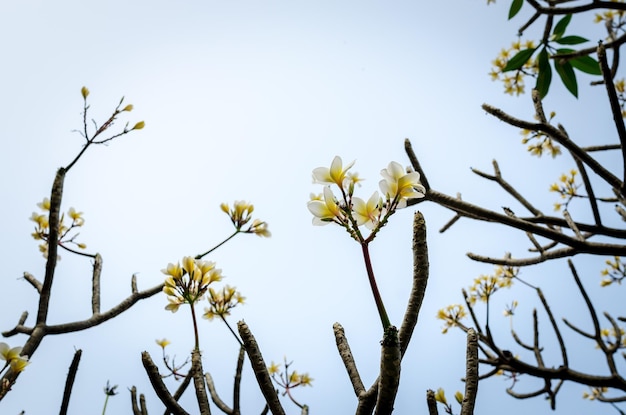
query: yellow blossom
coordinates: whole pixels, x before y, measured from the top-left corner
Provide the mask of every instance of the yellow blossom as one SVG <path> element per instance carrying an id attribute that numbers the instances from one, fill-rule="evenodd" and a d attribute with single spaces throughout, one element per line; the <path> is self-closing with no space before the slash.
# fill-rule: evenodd
<path id="1" fill-rule="evenodd" d="M 443 388 L 438 388 L 437 392 L 435 394 L 435 400 L 445 405 L 447 405 L 447 400 L 445 396 L 445 392 L 444 392 Z"/>
<path id="2" fill-rule="evenodd" d="M 423 198 L 426 192 L 425 188 L 420 182 L 420 175 L 416 172 L 407 173 L 399 163 L 391 161 L 386 169 L 381 170 L 381 174 L 384 178 L 378 183 L 382 193 L 389 201 L 397 201 L 397 208 L 402 208 L 406 206 L 407 200 L 417 198 Z"/>
<path id="3" fill-rule="evenodd" d="M 280 365 L 275 363 L 272 361 L 270 366 L 267 368 L 270 375 L 273 375 L 278 373 L 280 369 Z"/>
<path id="4" fill-rule="evenodd" d="M 314 225 L 325 225 L 331 222 L 340 222 L 344 219 L 344 215 L 340 208 L 335 200 L 335 197 L 329 186 L 325 186 L 323 191 L 324 199 L 323 201 L 316 200 L 312 200 L 307 203 L 307 206 L 310 212 L 314 215 L 313 222 Z"/>
<path id="5" fill-rule="evenodd" d="M 271 237 L 271 233 L 268 229 L 268 227 L 267 223 L 262 221 L 258 219 L 255 219 L 250 227 L 250 228 L 247 233 L 252 233 L 257 235 L 261 237 Z"/>
<path id="6" fill-rule="evenodd" d="M 331 164 L 330 168 L 323 167 L 319 167 L 313 170 L 313 175 L 314 183 L 329 184 L 335 184 L 343 189 L 351 180 L 346 180 L 348 170 L 354 165 L 354 161 L 350 162 L 344 169 L 341 157 L 335 156 Z"/>
<path id="7" fill-rule="evenodd" d="M 85 100 L 89 94 L 89 89 L 87 87 L 83 86 L 81 89 L 81 95 L 82 95 Z"/>
<path id="8" fill-rule="evenodd" d="M 37 204 L 38 207 L 43 210 L 48 211 L 50 210 L 50 201 L 47 197 L 43 199 L 43 201 Z"/>
<path id="9" fill-rule="evenodd" d="M 353 204 L 353 208 L 352 208 L 355 220 L 359 226 L 364 225 L 369 229 L 373 229 L 377 227 L 382 214 L 382 208 L 383 202 L 378 193 L 379 192 L 374 192 L 367 202 L 363 201 L 361 198 L 355 197 L 352 200 Z"/>
<path id="10" fill-rule="evenodd" d="M 164 349 L 167 345 L 171 344 L 171 342 L 165 338 L 162 339 L 158 340 L 160 339 L 155 340 L 158 345 L 162 348 Z"/>

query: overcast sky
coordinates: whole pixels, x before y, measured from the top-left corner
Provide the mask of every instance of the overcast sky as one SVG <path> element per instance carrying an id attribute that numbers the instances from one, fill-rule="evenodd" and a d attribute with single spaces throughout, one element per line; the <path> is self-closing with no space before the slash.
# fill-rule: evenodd
<path id="1" fill-rule="evenodd" d="M 574 164 L 568 159 L 531 158 L 520 143 L 520 132 L 486 115 L 479 106 L 485 101 L 523 118 L 533 117 L 530 96 L 509 97 L 488 76 L 491 60 L 514 39 L 523 18 L 507 24 L 507 1 L 487 7 L 484 0 L 436 2 L 142 1 L 23 1 L 4 1 L 0 15 L 0 35 L 3 58 L 0 81 L 0 135 L 4 156 L 0 168 L 3 202 L 0 206 L 4 298 L 0 304 L 0 330 L 12 329 L 24 309 L 35 319 L 37 299 L 35 291 L 20 277 L 26 270 L 42 280 L 44 262 L 31 235 L 33 224 L 28 218 L 49 191 L 56 169 L 72 160 L 81 148 L 82 103 L 81 86 L 91 89 L 89 118 L 102 122 L 122 97 L 135 108 L 126 118 L 131 124 L 144 119 L 146 128 L 88 151 L 66 178 L 63 208 L 83 211 L 86 222 L 78 239 L 103 256 L 102 307 L 107 310 L 129 295 L 131 274 L 137 273 L 140 290 L 161 283 L 166 264 L 206 251 L 233 231 L 219 203 L 245 199 L 255 204 L 255 216 L 270 223 L 271 239 L 242 235 L 209 256 L 247 299 L 247 305 L 234 310 L 231 322 L 246 319 L 268 361 L 294 360 L 293 367 L 314 377 L 313 387 L 293 392 L 315 414 L 352 414 L 357 402 L 335 348 L 331 325 L 337 321 L 344 326 L 365 385 L 371 385 L 378 373 L 381 331 L 358 246 L 337 226 L 313 227 L 306 205 L 310 193 L 322 190 L 311 182 L 311 171 L 340 156 L 365 178 L 360 196 L 366 199 L 377 187 L 380 170 L 393 160 L 408 165 L 402 141 L 410 137 L 433 188 L 498 210 L 502 206 L 523 210 L 498 189 L 469 172 L 471 166 L 491 173 L 491 160 L 497 158 L 507 179 L 547 213 L 557 198 L 546 189 Z M 110 399 L 107 414 L 130 413 L 129 386 L 146 394 L 150 414 L 163 411 L 141 367 L 140 352 L 147 349 L 157 362 L 161 352 L 154 339 L 169 338 L 168 354 L 181 362 L 193 346 L 190 315 L 184 307 L 176 315 L 164 310 L 166 296 L 161 294 L 142 302 L 114 320 L 85 332 L 46 338 L 14 388 L 0 404 L 2 414 L 48 414 L 59 408 L 66 372 L 76 348 L 84 351 L 70 407 L 71 414 L 101 413 L 106 381 L 119 385 L 120 395 Z M 523 235 L 464 220 L 442 235 L 437 231 L 453 214 L 432 204 L 419 205 L 427 220 L 431 275 L 417 329 L 403 363 L 401 387 L 396 402 L 397 414 L 426 412 L 425 390 L 444 387 L 451 401 L 455 390 L 463 390 L 465 336 L 454 330 L 444 336 L 435 315 L 439 308 L 462 301 L 460 290 L 480 274 L 492 273 L 492 267 L 471 262 L 464 254 L 471 251 L 500 257 L 507 250 L 523 256 L 527 245 Z M 411 281 L 411 228 L 413 208 L 398 212 L 371 247 L 375 272 L 392 322 L 400 325 Z M 556 80 L 546 103 L 576 140 L 597 144 L 615 141 L 601 90 L 588 88 L 588 78 L 581 78 L 581 100 L 575 101 Z M 88 318 L 90 311 L 90 261 L 61 254 L 48 321 L 58 323 Z M 238 347 L 223 325 L 202 320 L 200 330 L 205 370 L 210 371 L 224 400 L 229 402 Z M 564 262 L 523 269 L 523 276 L 543 288 L 557 315 L 590 327 Z M 480 384 L 477 412 L 518 414 L 550 410 L 543 398 L 519 402 L 505 395 L 508 380 L 493 379 Z M 575 258 L 589 290 L 609 312 L 621 288 L 598 290 L 603 258 Z M 521 301 L 515 329 L 529 335 L 534 294 L 520 285 L 497 299 L 500 308 L 514 299 Z M 567 384 L 557 402 L 557 413 L 611 411 L 579 399 L 585 388 Z M 243 413 L 259 414 L 263 402 L 246 362 Z M 499 340 L 510 345 L 509 322 L 494 311 Z M 582 370 L 607 370 L 587 355 L 571 359 Z M 594 351 L 594 345 L 567 332 L 580 351 Z M 522 378 L 518 392 L 528 392 L 539 383 Z M 545 347 L 554 357 L 558 346 L 547 334 Z M 192 414 L 196 407 L 189 391 L 182 400 Z M 4 339 L 12 346 L 22 345 L 26 337 Z M 284 401 L 289 414 L 298 409 Z"/>

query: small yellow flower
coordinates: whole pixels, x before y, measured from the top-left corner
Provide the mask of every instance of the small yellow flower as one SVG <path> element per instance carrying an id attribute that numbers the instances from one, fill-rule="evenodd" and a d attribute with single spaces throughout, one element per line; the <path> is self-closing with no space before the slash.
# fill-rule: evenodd
<path id="1" fill-rule="evenodd" d="M 341 188 L 344 188 L 350 180 L 346 180 L 349 169 L 354 165 L 354 161 L 350 162 L 344 169 L 341 157 L 335 156 L 331 164 L 330 168 L 320 167 L 313 170 L 313 175 L 314 183 L 329 184 L 335 184 Z"/>
<path id="2" fill-rule="evenodd" d="M 267 229 L 268 227 L 267 223 L 262 221 L 258 219 L 255 219 L 250 227 L 250 228 L 247 233 L 252 233 L 257 235 L 261 237 L 271 237 L 271 232 Z"/>
<path id="3" fill-rule="evenodd" d="M 48 211 L 50 210 L 50 201 L 47 197 L 43 199 L 43 201 L 37 204 L 38 207 L 43 210 Z"/>
<path id="4" fill-rule="evenodd" d="M 420 182 L 420 175 L 416 172 L 407 173 L 399 163 L 391 161 L 386 169 L 381 170 L 381 174 L 384 178 L 378 183 L 382 193 L 389 201 L 397 201 L 397 208 L 401 208 L 406 207 L 407 200 L 417 198 L 423 198 L 426 192 L 425 188 Z"/>
<path id="5" fill-rule="evenodd" d="M 314 225 L 325 225 L 331 222 L 342 222 L 344 219 L 344 215 L 340 208 L 335 200 L 335 197 L 329 186 L 325 186 L 323 191 L 324 197 L 324 201 L 312 200 L 307 203 L 307 206 L 310 212 L 314 215 L 313 222 Z"/>
<path id="6" fill-rule="evenodd" d="M 455 400 L 460 404 L 462 404 L 464 397 L 463 393 L 459 392 L 461 391 L 456 391 L 454 397 L 455 395 Z"/>
<path id="7" fill-rule="evenodd" d="M 382 214 L 382 210 L 383 202 L 378 193 L 379 192 L 375 192 L 366 203 L 361 198 L 355 197 L 352 200 L 353 204 L 353 208 L 352 208 L 355 220 L 359 226 L 364 225 L 369 229 L 373 229 L 377 227 Z"/>
<path id="8" fill-rule="evenodd" d="M 30 363 L 25 357 L 21 356 L 19 357 L 14 359 L 10 361 L 10 366 L 12 371 L 15 372 L 20 372 L 24 370 L 26 366 Z"/>
<path id="9" fill-rule="evenodd" d="M 166 269 L 161 270 L 162 273 L 171 276 L 175 279 L 180 279 L 183 275 L 183 271 L 179 263 L 175 264 L 169 263 Z"/>
<path id="10" fill-rule="evenodd" d="M 82 226 L 84 223 L 83 212 L 78 212 L 72 207 L 68 210 L 68 214 L 73 221 L 75 226 Z"/>
<path id="11" fill-rule="evenodd" d="M 6 361 L 10 366 L 12 371 L 17 372 L 21 372 L 29 363 L 28 356 L 21 356 L 22 347 L 15 347 L 11 348 L 7 343 L 0 342 L 0 359 Z"/>
<path id="12" fill-rule="evenodd" d="M 280 367 L 280 365 L 275 363 L 272 361 L 270 366 L 267 368 L 270 375 L 276 374 L 279 373 Z"/>
<path id="13" fill-rule="evenodd" d="M 86 99 L 90 92 L 88 88 L 84 86 L 81 89 L 81 94 L 84 99 Z"/>
<path id="14" fill-rule="evenodd" d="M 129 104 L 125 106 L 122 110 L 124 112 L 129 112 L 133 110 L 134 106 L 131 104 Z"/>
<path id="15" fill-rule="evenodd" d="M 445 392 L 444 392 L 443 388 L 438 388 L 437 392 L 435 394 L 435 400 L 445 405 L 447 405 L 447 400 L 445 396 Z"/>
<path id="16" fill-rule="evenodd" d="M 160 339 L 155 340 L 158 345 L 162 348 L 164 349 L 167 345 L 171 344 L 171 342 L 165 338 L 162 339 L 158 340 Z"/>

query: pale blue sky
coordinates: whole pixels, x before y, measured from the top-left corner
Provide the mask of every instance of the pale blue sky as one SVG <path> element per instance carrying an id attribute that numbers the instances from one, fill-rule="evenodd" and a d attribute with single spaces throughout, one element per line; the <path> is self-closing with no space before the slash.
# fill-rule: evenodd
<path id="1" fill-rule="evenodd" d="M 243 235 L 212 255 L 227 277 L 225 282 L 239 287 L 249 303 L 232 314 L 232 324 L 243 317 L 254 332 L 268 362 L 289 357 L 298 371 L 309 371 L 315 386 L 294 392 L 315 414 L 352 413 L 357 403 L 333 342 L 332 323 L 343 324 L 365 384 L 371 385 L 378 370 L 380 328 L 358 247 L 340 228 L 312 226 L 306 204 L 310 192 L 321 190 L 310 182 L 312 168 L 329 165 L 335 154 L 357 162 L 354 169 L 365 177 L 361 197 L 368 197 L 377 187 L 379 172 L 392 160 L 407 164 L 402 141 L 409 136 L 434 188 L 497 209 L 504 205 L 522 210 L 494 187 L 471 174 L 470 166 L 491 172 L 491 159 L 497 158 L 506 177 L 548 213 L 556 197 L 546 191 L 560 173 L 574 166 L 568 159 L 534 159 L 525 154 L 518 131 L 486 115 L 479 106 L 487 101 L 521 117 L 532 117 L 530 97 L 505 97 L 500 84 L 489 81 L 490 61 L 514 39 L 521 20 L 506 24 L 507 3 L 487 7 L 482 0 L 455 0 L 447 2 L 317 2 L 115 1 L 15 1 L 2 4 L 0 31 L 3 61 L 0 83 L 0 134 L 5 150 L 0 186 L 6 202 L 0 206 L 4 299 L 0 304 L 1 330 L 12 328 L 23 310 L 36 313 L 36 294 L 20 277 L 25 270 L 42 278 L 44 261 L 30 235 L 33 224 L 28 219 L 37 202 L 48 195 L 56 167 L 67 164 L 80 149 L 82 138 L 71 130 L 81 128 L 81 86 L 90 87 L 91 118 L 104 119 L 123 94 L 135 107 L 128 120 L 146 120 L 146 129 L 90 150 L 65 180 L 64 211 L 73 206 L 86 214 L 80 240 L 104 257 L 102 305 L 106 310 L 128 295 L 130 275 L 137 272 L 141 289 L 158 284 L 167 263 L 205 251 L 232 231 L 218 204 L 244 198 L 255 204 L 255 216 L 267 221 L 274 236 L 269 240 Z M 173 341 L 167 351 L 182 360 L 193 345 L 188 311 L 165 312 L 166 296 L 158 295 L 137 305 L 118 319 L 82 333 L 46 338 L 12 392 L 0 404 L 2 414 L 45 414 L 59 407 L 65 375 L 76 347 L 84 350 L 70 408 L 71 414 L 100 413 L 106 380 L 119 385 L 120 395 L 110 399 L 108 413 L 130 413 L 127 388 L 135 384 L 146 395 L 150 414 L 162 411 L 142 369 L 139 352 L 147 349 L 158 361 L 160 350 L 153 340 L 165 337 Z M 461 302 L 460 289 L 492 267 L 470 262 L 465 251 L 501 256 L 506 248 L 522 256 L 527 246 L 524 236 L 464 220 L 442 236 L 437 231 L 453 214 L 430 204 L 419 205 L 429 225 L 431 277 L 414 339 L 403 361 L 402 382 L 396 404 L 398 414 L 425 412 L 425 389 L 444 387 L 450 396 L 463 387 L 464 337 L 457 331 L 442 337 L 435 313 L 444 305 Z M 410 283 L 412 208 L 397 213 L 372 246 L 374 267 L 392 322 L 400 324 Z M 601 90 L 589 89 L 583 77 L 579 102 L 572 99 L 556 81 L 545 108 L 557 110 L 560 121 L 584 143 L 604 143 L 614 140 Z M 90 263 L 64 255 L 58 269 L 49 321 L 81 320 L 90 314 Z M 200 330 L 205 369 L 211 372 L 224 399 L 229 402 L 237 345 L 219 323 L 202 321 Z M 557 314 L 577 321 L 567 295 L 574 287 L 564 263 L 525 269 L 522 275 L 543 287 Z M 504 394 L 507 382 L 496 379 L 480 384 L 477 411 L 481 413 L 524 413 L 550 410 L 542 398 L 518 403 Z M 583 387 L 567 384 L 557 404 L 557 413 L 611 411 L 580 400 Z M 528 334 L 534 296 L 519 286 L 501 296 L 502 305 L 516 297 L 521 303 L 515 329 Z M 263 405 L 251 372 L 246 365 L 243 408 L 246 414 L 258 413 Z M 574 259 L 588 286 L 596 295 L 603 259 Z M 508 320 L 502 320 L 500 338 L 508 342 Z M 600 292 L 604 299 L 619 295 L 619 288 Z M 11 346 L 23 344 L 22 336 L 6 339 Z M 585 357 L 577 363 L 593 368 L 596 362 Z M 594 347 L 569 334 L 586 351 Z M 183 400 L 193 413 L 191 392 Z M 285 402 L 289 414 L 298 411 Z"/>

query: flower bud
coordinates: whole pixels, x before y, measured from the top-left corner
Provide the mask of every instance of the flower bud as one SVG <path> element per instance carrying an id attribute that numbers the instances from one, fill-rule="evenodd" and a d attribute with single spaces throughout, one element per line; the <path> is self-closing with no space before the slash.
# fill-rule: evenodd
<path id="1" fill-rule="evenodd" d="M 87 87 L 83 86 L 81 89 L 81 93 L 84 99 L 86 99 L 89 94 L 89 89 Z"/>
<path id="2" fill-rule="evenodd" d="M 140 121 L 139 123 L 138 121 L 132 129 L 133 130 L 139 130 L 144 128 L 145 127 L 145 123 L 144 121 Z"/>
<path id="3" fill-rule="evenodd" d="M 134 107 L 133 106 L 132 104 L 129 104 L 125 106 L 122 110 L 122 111 L 126 111 L 128 112 L 132 111 Z"/>

